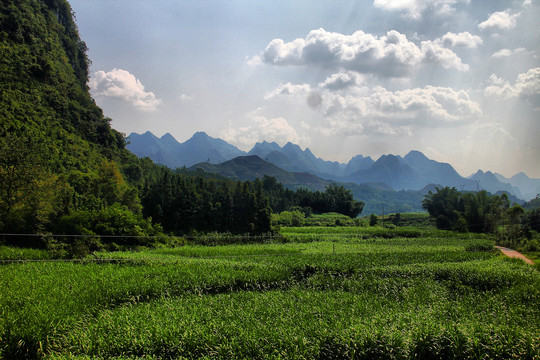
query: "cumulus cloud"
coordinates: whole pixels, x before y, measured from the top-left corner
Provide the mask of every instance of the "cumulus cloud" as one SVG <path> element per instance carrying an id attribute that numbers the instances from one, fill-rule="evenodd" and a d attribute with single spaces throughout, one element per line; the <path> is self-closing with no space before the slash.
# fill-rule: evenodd
<path id="1" fill-rule="evenodd" d="M 517 18 L 521 15 L 521 13 L 511 14 L 509 10 L 499 12 L 495 12 L 490 15 L 487 20 L 477 25 L 480 30 L 495 29 L 505 30 L 514 28 L 517 22 Z"/>
<path id="2" fill-rule="evenodd" d="M 400 135 L 407 136 L 412 134 L 415 128 L 446 127 L 459 126 L 481 118 L 482 112 L 480 105 L 471 99 L 468 93 L 464 90 L 456 90 L 446 87 L 428 86 L 397 91 L 390 91 L 380 85 L 370 90 L 366 87 L 351 86 L 342 91 L 342 87 L 337 87 L 338 91 L 326 85 L 336 83 L 335 79 L 341 79 L 343 73 L 332 75 L 323 82 L 319 84 L 319 88 L 313 88 L 306 84 L 296 85 L 289 83 L 280 86 L 270 92 L 267 98 L 279 96 L 294 96 L 300 101 L 307 101 L 309 106 L 313 109 L 319 111 L 320 117 L 315 117 L 313 121 L 318 122 L 322 120 L 320 124 L 312 124 L 313 128 L 327 135 L 339 135 L 346 136 L 364 133 L 374 133 L 388 135 Z"/>
<path id="3" fill-rule="evenodd" d="M 514 98 L 519 97 L 531 100 L 540 100 L 540 67 L 529 69 L 526 73 L 522 73 L 518 75 L 513 86 L 509 81 L 508 81 L 498 77 L 493 73 L 489 78 L 489 85 L 484 90 L 484 94 L 488 96 L 493 96 L 507 98 Z"/>
<path id="4" fill-rule="evenodd" d="M 296 39 L 290 42 L 285 42 L 281 39 L 273 39 L 265 49 L 260 58 L 265 64 L 282 65 L 314 65 L 329 68 L 341 68 L 346 70 L 377 75 L 383 77 L 406 77 L 419 65 L 423 63 L 438 63 L 446 68 L 455 68 L 461 71 L 468 70 L 468 65 L 462 64 L 461 59 L 452 51 L 443 47 L 440 42 L 425 41 L 419 46 L 413 42 L 408 40 L 406 36 L 394 30 L 388 31 L 385 36 L 378 37 L 361 31 L 357 31 L 351 35 L 329 32 L 321 28 L 309 32 L 305 39 Z"/>
<path id="5" fill-rule="evenodd" d="M 475 48 L 479 46 L 483 41 L 481 37 L 476 35 L 473 35 L 468 32 L 464 32 L 458 33 L 448 32 L 439 40 L 442 45 L 446 47 L 456 47 Z"/>
<path id="6" fill-rule="evenodd" d="M 141 82 L 132 74 L 125 70 L 115 68 L 109 72 L 101 71 L 95 72 L 90 81 L 89 85 L 94 95 L 98 96 L 114 98 L 131 104 L 137 108 L 144 111 L 155 111 L 162 101 L 157 98 L 153 92 L 147 92 Z"/>
<path id="7" fill-rule="evenodd" d="M 281 117 L 269 119 L 263 116 L 254 116 L 251 120 L 251 124 L 245 127 L 235 128 L 232 127 L 224 131 L 221 136 L 226 141 L 243 146 L 251 146 L 257 142 L 265 140 L 271 142 L 275 141 L 280 144 L 284 144 L 288 142 L 298 143 L 300 139 L 296 131 L 288 122 L 285 118 Z"/>
<path id="8" fill-rule="evenodd" d="M 489 78 L 489 84 L 484 90 L 484 94 L 488 96 L 506 97 L 510 98 L 515 96 L 514 88 L 509 82 L 503 79 L 498 77 L 493 73 Z"/>
<path id="9" fill-rule="evenodd" d="M 450 88 L 430 86 L 393 92 L 381 87 L 376 87 L 371 95 L 362 97 L 333 95 L 333 100 L 327 110 L 328 116 L 346 116 L 358 119 L 370 119 L 393 124 L 427 126 L 434 126 L 458 124 L 480 117 L 482 113 L 479 105 L 470 99 L 468 93 L 463 90 L 456 91 Z"/>
<path id="10" fill-rule="evenodd" d="M 328 89 L 333 90 L 340 90 L 352 87 L 358 86 L 364 82 L 363 77 L 359 74 L 355 72 L 341 70 L 340 72 L 332 75 L 325 79 L 325 81 L 319 84 L 319 87 Z"/>
<path id="11" fill-rule="evenodd" d="M 455 4 L 461 1 L 457 0 L 374 0 L 373 5 L 378 8 L 388 11 L 401 12 L 406 17 L 412 19 L 419 20 L 425 12 L 429 10 L 438 15 L 448 15 L 455 12 Z M 462 2 L 467 2 L 470 0 L 465 0 Z"/>
<path id="12" fill-rule="evenodd" d="M 469 71 L 469 64 L 463 64 L 460 58 L 452 51 L 444 47 L 437 41 L 424 41 L 421 43 L 422 51 L 424 54 L 424 62 L 429 63 L 438 63 L 446 69 L 454 68 L 460 71 Z"/>

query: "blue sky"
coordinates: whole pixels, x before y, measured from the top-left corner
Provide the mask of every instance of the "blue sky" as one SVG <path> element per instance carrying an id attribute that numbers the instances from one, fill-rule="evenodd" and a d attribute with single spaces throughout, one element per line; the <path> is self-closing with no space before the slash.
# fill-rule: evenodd
<path id="1" fill-rule="evenodd" d="M 451 163 L 465 177 L 478 169 L 495 171 L 509 177 L 522 170 L 532 177 L 540 177 L 540 6 L 538 0 L 501 1 L 473 0 L 269 1 L 71 0 L 81 36 L 87 44 L 92 65 L 90 85 L 93 96 L 117 129 L 125 133 L 150 131 L 159 136 L 169 132 L 182 142 L 201 130 L 248 151 L 258 141 L 292 142 L 311 149 L 317 157 L 345 162 L 358 153 L 375 158 L 388 153 L 404 155 L 411 150 L 420 150 L 432 159 Z"/>

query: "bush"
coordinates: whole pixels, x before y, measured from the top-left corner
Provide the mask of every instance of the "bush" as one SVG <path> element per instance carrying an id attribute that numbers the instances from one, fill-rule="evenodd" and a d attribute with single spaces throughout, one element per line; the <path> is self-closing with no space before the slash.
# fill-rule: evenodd
<path id="1" fill-rule="evenodd" d="M 294 226 L 296 227 L 305 225 L 304 224 L 305 217 L 304 213 L 298 210 L 291 211 L 284 211 L 278 214 L 272 214 L 272 226 L 280 225 L 283 226 Z"/>
<path id="2" fill-rule="evenodd" d="M 65 215 L 61 217 L 57 226 L 56 232 L 62 234 L 67 234 L 96 235 L 97 241 L 86 241 L 88 247 L 100 249 L 101 245 L 100 240 L 105 245 L 115 242 L 119 245 L 136 246 L 148 246 L 154 244 L 156 237 L 161 235 L 161 226 L 152 224 L 150 220 L 146 220 L 141 215 L 135 214 L 126 207 L 116 203 L 116 204 L 97 210 L 78 210 L 69 215 Z"/>

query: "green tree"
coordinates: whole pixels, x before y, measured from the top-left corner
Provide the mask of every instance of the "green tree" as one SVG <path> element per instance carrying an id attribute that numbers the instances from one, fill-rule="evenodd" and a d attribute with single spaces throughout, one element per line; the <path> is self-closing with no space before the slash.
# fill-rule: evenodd
<path id="1" fill-rule="evenodd" d="M 376 226 L 378 222 L 378 219 L 376 215 L 372 213 L 370 216 L 369 223 L 370 226 Z"/>
<path id="2" fill-rule="evenodd" d="M 436 218 L 436 224 L 439 229 L 458 230 L 462 230 L 459 225 L 461 222 L 459 221 L 463 210 L 463 206 L 460 194 L 455 187 L 448 187 L 440 188 L 436 187 L 436 192 L 429 191 L 425 196 L 422 202 L 422 207 L 427 210 L 431 217 Z"/>

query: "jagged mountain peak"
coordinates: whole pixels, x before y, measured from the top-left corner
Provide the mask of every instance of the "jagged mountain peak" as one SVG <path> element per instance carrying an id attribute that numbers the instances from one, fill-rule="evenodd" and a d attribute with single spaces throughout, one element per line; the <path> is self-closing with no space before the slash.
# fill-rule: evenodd
<path id="1" fill-rule="evenodd" d="M 194 135 L 190 138 L 193 139 L 212 139 L 206 132 L 201 131 L 194 133 Z"/>
<path id="2" fill-rule="evenodd" d="M 306 148 L 304 151 L 305 154 L 311 156 L 315 157 L 315 156 L 309 148 Z"/>
<path id="3" fill-rule="evenodd" d="M 169 133 L 165 133 L 160 139 L 161 141 L 167 143 L 165 144 L 171 145 L 178 144 L 178 141 Z"/>
<path id="4" fill-rule="evenodd" d="M 357 156 L 353 156 L 350 161 L 355 160 L 371 159 L 371 160 L 373 159 L 369 156 L 365 157 L 362 155 L 355 155 Z"/>
<path id="5" fill-rule="evenodd" d="M 381 155 L 374 165 L 377 164 L 398 164 L 400 163 L 399 158 L 398 156 L 391 154 L 383 154 L 385 155 Z"/>
<path id="6" fill-rule="evenodd" d="M 159 139 L 159 138 L 149 131 L 146 131 L 145 133 L 139 134 L 135 132 L 130 133 L 127 137 L 130 138 L 138 137 L 148 139 Z"/>
<path id="7" fill-rule="evenodd" d="M 283 150 L 289 151 L 291 150 L 303 152 L 300 146 L 296 144 L 290 143 L 292 142 L 287 142 L 287 143 L 283 148 Z"/>
<path id="8" fill-rule="evenodd" d="M 485 175 L 484 174 L 484 170 L 483 172 L 480 168 L 479 170 L 468 177 L 469 178 L 474 179 L 476 177 Z"/>
<path id="9" fill-rule="evenodd" d="M 530 180 L 532 179 L 523 172 L 520 172 L 516 174 L 510 179 L 521 181 L 525 181 Z"/>
<path id="10" fill-rule="evenodd" d="M 405 155 L 404 159 L 407 161 L 433 161 L 428 158 L 421 152 L 417 150 L 413 150 L 409 152 L 409 153 Z"/>
<path id="11" fill-rule="evenodd" d="M 166 133 L 161 137 L 162 141 L 163 139 L 168 140 L 172 139 L 176 140 L 171 134 L 167 132 L 168 133 Z"/>

